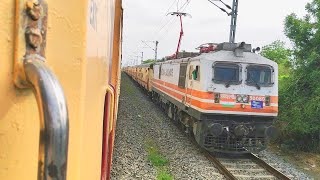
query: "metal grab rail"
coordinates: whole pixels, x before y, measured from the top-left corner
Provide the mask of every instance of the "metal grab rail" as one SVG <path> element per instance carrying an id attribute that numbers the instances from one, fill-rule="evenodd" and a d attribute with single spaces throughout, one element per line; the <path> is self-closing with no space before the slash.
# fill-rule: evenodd
<path id="1" fill-rule="evenodd" d="M 68 143 L 68 134 L 69 130 L 67 106 L 63 91 L 56 77 L 49 69 L 42 60 L 35 58 L 30 59 L 25 59 L 23 65 L 27 81 L 33 88 L 37 101 L 40 117 L 40 136 L 39 153 L 38 176 L 38 180 L 65 180 L 66 178 Z"/>
<path id="2" fill-rule="evenodd" d="M 105 110 L 107 113 L 105 117 L 104 118 L 104 123 L 109 123 L 104 127 L 103 142 L 103 152 L 102 156 L 101 175 L 101 180 L 105 180 L 110 179 L 110 173 L 109 175 L 111 162 L 110 151 L 110 136 L 112 132 L 114 124 L 113 123 L 115 116 L 114 112 L 115 102 L 115 96 L 113 87 L 109 84 L 106 88 L 106 101 L 107 99 L 109 100 L 105 102 Z M 110 100 L 109 98 L 108 96 L 110 96 Z"/>
<path id="3" fill-rule="evenodd" d="M 16 87 L 21 88 L 33 88 L 39 109 L 40 119 L 40 131 L 38 169 L 38 180 L 65 180 L 67 172 L 68 135 L 69 134 L 68 113 L 66 102 L 63 91 L 56 77 L 45 64 L 45 60 L 48 14 L 48 5 L 46 0 L 15 0 L 15 31 L 14 64 L 13 79 Z"/>
<path id="4" fill-rule="evenodd" d="M 109 87 L 108 85 L 106 89 L 107 95 L 108 93 L 111 97 L 110 106 L 110 111 L 109 109 L 110 115 L 109 113 L 110 117 L 107 118 L 110 118 L 109 127 L 109 132 L 111 132 L 113 128 L 113 123 L 115 115 L 114 113 L 115 101 L 115 96 L 113 86 L 112 88 L 109 84 Z"/>

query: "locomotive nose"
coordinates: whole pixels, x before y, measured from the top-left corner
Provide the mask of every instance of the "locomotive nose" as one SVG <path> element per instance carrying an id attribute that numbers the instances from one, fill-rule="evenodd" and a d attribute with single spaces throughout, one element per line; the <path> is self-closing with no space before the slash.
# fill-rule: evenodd
<path id="1" fill-rule="evenodd" d="M 270 139 L 274 139 L 278 137 L 279 136 L 279 132 L 278 128 L 277 128 L 273 126 L 268 126 L 270 127 L 266 127 L 265 130 L 265 136 Z"/>

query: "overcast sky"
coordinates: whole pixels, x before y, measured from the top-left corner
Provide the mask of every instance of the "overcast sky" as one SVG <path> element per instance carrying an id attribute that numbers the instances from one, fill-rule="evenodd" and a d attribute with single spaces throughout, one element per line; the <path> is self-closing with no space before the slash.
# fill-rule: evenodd
<path id="1" fill-rule="evenodd" d="M 138 56 L 141 61 L 141 51 L 144 55 L 143 60 L 154 58 L 154 51 L 140 41 L 159 41 L 158 52 L 158 58 L 174 54 L 176 49 L 180 30 L 179 18 L 175 16 L 165 15 L 169 12 L 177 11 L 185 4 L 187 0 L 123 0 L 124 16 L 123 43 L 123 65 L 131 64 Z M 305 14 L 305 4 L 312 0 L 240 0 L 237 25 L 236 42 L 243 42 L 250 43 L 255 47 L 261 47 L 279 39 L 286 42 L 289 47 L 290 42 L 285 36 L 283 32 L 284 20 L 287 15 L 294 12 L 301 17 Z M 201 44 L 211 42 L 227 42 L 229 39 L 230 17 L 217 8 L 207 0 L 189 0 L 190 2 L 187 7 L 182 8 L 184 12 L 189 13 L 192 17 L 186 17 L 183 19 L 184 25 L 184 34 L 180 50 L 193 51 Z M 233 0 L 222 0 L 231 6 Z M 154 48 L 154 43 L 147 42 L 148 45 Z M 216 1 L 222 8 L 224 5 Z"/>

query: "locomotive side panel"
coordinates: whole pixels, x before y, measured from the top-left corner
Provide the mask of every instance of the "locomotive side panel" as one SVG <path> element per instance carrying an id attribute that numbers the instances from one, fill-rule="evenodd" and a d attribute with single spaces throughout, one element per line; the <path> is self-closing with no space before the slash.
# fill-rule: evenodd
<path id="1" fill-rule="evenodd" d="M 148 83 L 148 67 L 144 66 L 137 66 L 137 81 L 143 88 L 147 89 Z"/>
<path id="2" fill-rule="evenodd" d="M 181 86 L 179 87 L 180 64 L 181 63 L 174 62 L 168 63 L 170 62 L 164 62 L 166 63 L 156 64 L 154 66 L 153 89 L 154 88 L 161 92 L 182 103 L 183 100 L 186 92 L 185 87 L 186 86 Z"/>
<path id="3" fill-rule="evenodd" d="M 148 83 L 148 87 L 147 88 L 149 92 L 153 92 L 152 91 L 153 82 L 152 84 L 154 75 L 153 65 L 152 64 L 148 71 L 148 78 L 147 79 Z"/>
<path id="4" fill-rule="evenodd" d="M 148 84 L 149 72 L 149 68 L 148 66 L 144 66 L 141 68 L 141 72 L 143 75 L 141 79 L 141 84 L 143 88 L 147 90 L 148 88 Z"/>

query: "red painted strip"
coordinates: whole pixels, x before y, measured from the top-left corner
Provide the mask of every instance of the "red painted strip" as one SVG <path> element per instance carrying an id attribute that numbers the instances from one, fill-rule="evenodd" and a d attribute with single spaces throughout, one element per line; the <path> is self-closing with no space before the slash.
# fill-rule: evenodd
<path id="1" fill-rule="evenodd" d="M 106 94 L 105 99 L 104 115 L 103 128 L 103 134 L 102 151 L 102 156 L 101 173 L 101 180 L 107 180 L 107 159 L 108 145 L 109 133 L 107 132 L 109 128 L 110 118 L 109 120 L 110 100 L 110 95 L 108 94 Z"/>
<path id="2" fill-rule="evenodd" d="M 187 94 L 191 95 L 198 98 L 205 99 L 214 99 L 214 93 L 201 91 L 196 90 L 192 89 L 187 89 Z M 153 84 L 157 83 L 175 90 L 179 91 L 183 93 L 186 93 L 186 90 L 181 88 L 176 85 L 156 79 L 153 79 Z M 278 96 L 271 96 L 270 102 L 273 103 L 278 103 Z M 223 98 L 220 100 L 225 101 L 234 102 L 234 100 L 224 99 Z"/>
<path id="3" fill-rule="evenodd" d="M 109 131 L 109 127 L 110 121 L 115 121 L 115 117 L 114 115 L 110 115 L 110 110 L 111 102 L 110 98 L 111 98 L 110 94 L 107 93 L 105 97 L 104 117 L 103 124 L 103 138 L 102 147 L 101 176 L 101 180 L 109 180 L 110 178 L 111 167 L 112 159 L 113 146 L 114 134 L 114 127 L 113 130 L 111 132 L 107 132 Z M 113 126 L 115 125 L 115 122 L 112 122 Z M 114 88 L 113 87 L 113 92 L 115 92 Z M 108 117 L 112 117 L 111 119 Z"/>
<path id="4" fill-rule="evenodd" d="M 278 111 L 278 107 L 265 106 L 263 109 L 252 109 L 250 105 L 245 105 L 245 107 L 243 109 L 240 104 L 235 104 L 234 107 L 225 107 L 221 104 L 210 103 L 202 102 L 199 101 L 188 97 L 189 98 L 186 98 L 188 103 L 194 106 L 203 110 L 211 110 L 230 111 L 247 112 L 266 113 L 277 113 Z M 184 96 L 171 90 L 167 88 L 165 88 L 155 83 L 154 82 L 154 86 L 158 89 L 165 93 L 178 99 L 181 100 L 181 103 Z"/>
<path id="5" fill-rule="evenodd" d="M 168 89 L 163 87 L 156 84 L 154 84 L 154 88 L 155 87 L 160 90 L 167 93 L 168 94 L 169 94 L 174 97 L 182 101 L 182 100 L 184 97 L 184 96 L 178 93 L 172 91 Z"/>

